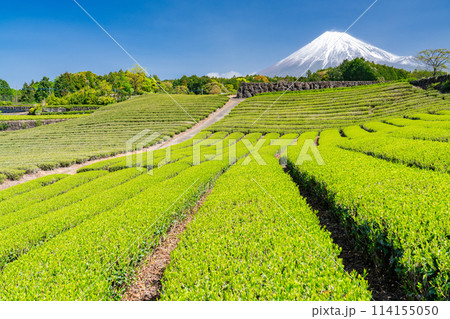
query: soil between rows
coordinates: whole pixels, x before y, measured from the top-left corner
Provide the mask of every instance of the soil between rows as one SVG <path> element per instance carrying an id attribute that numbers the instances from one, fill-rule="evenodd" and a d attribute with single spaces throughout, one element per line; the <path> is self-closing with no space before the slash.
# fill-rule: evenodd
<path id="1" fill-rule="evenodd" d="M 393 271 L 386 271 L 376 266 L 368 254 L 363 250 L 355 248 L 358 246 L 354 239 L 347 233 L 338 216 L 335 215 L 331 207 L 323 200 L 315 195 L 308 189 L 297 183 L 300 195 L 305 198 L 310 207 L 317 213 L 321 224 L 326 230 L 330 232 L 333 242 L 341 248 L 341 252 L 339 256 L 343 261 L 345 272 L 351 273 L 354 269 L 358 274 L 363 275 L 365 269 L 367 275 L 365 278 L 369 285 L 369 289 L 372 293 L 372 299 L 376 301 L 400 301 L 409 300 L 406 294 L 403 290 L 397 274 Z M 289 171 L 285 166 L 285 172 L 290 175 Z"/>
<path id="2" fill-rule="evenodd" d="M 394 271 L 386 272 L 375 265 L 366 252 L 360 249 L 356 249 L 357 245 L 353 238 L 349 236 L 339 219 L 333 212 L 332 208 L 320 198 L 316 196 L 309 190 L 297 184 L 301 196 L 303 196 L 312 209 L 316 211 L 321 224 L 326 230 L 330 232 L 333 242 L 341 248 L 341 253 L 339 256 L 343 261 L 345 271 L 351 273 L 354 269 L 359 275 L 367 274 L 365 278 L 368 282 L 372 295 L 373 300 L 378 301 L 397 301 L 408 300 L 407 296 L 403 290 L 397 275 Z M 122 300 L 127 301 L 157 301 L 160 297 L 162 286 L 161 282 L 165 270 L 171 260 L 171 253 L 177 246 L 180 240 L 182 234 L 186 229 L 188 224 L 194 219 L 197 212 L 213 189 L 212 187 L 203 195 L 194 208 L 187 212 L 187 216 L 182 220 L 178 220 L 170 229 L 167 234 L 161 241 L 157 248 L 150 254 L 142 264 L 137 276 L 135 280 L 124 296 Z M 289 170 L 284 166 L 285 173 L 290 174 Z"/>
<path id="3" fill-rule="evenodd" d="M 177 246 L 180 240 L 182 234 L 186 229 L 188 224 L 194 219 L 195 215 L 211 192 L 213 188 L 211 188 L 201 197 L 196 206 L 187 212 L 186 219 L 176 221 L 165 236 L 161 239 L 160 243 L 157 247 L 146 259 L 142 264 L 138 274 L 135 280 L 122 299 L 124 301 L 157 301 L 160 297 L 162 286 L 161 282 L 165 270 L 171 260 L 171 253 Z"/>
<path id="4" fill-rule="evenodd" d="M 300 193 L 307 201 L 311 208 L 316 211 L 322 226 L 330 232 L 333 240 L 342 250 L 339 256 L 343 261 L 345 271 L 350 273 L 355 269 L 358 274 L 362 275 L 366 269 L 367 274 L 366 279 L 369 284 L 369 288 L 372 292 L 372 298 L 376 301 L 400 301 L 408 299 L 403 291 L 395 273 L 385 273 L 375 266 L 371 260 L 364 251 L 355 249 L 355 243 L 346 233 L 337 216 L 320 200 L 312 196 L 307 190 L 299 188 Z M 207 196 L 212 190 L 212 188 L 204 195 L 195 208 L 191 210 L 183 221 L 178 221 L 171 228 L 166 236 L 162 239 L 160 244 L 148 257 L 142 265 L 136 280 L 128 290 L 123 299 L 125 301 L 157 301 L 160 297 L 162 286 L 161 282 L 166 268 L 171 260 L 170 254 L 177 246 L 180 240 L 182 233 L 186 230 L 187 226 L 194 218 L 196 213 L 203 203 Z"/>

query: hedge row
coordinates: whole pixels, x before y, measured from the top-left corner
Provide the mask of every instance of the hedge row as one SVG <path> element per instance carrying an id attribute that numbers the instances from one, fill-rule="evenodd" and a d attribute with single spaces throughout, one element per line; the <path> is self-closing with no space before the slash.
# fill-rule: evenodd
<path id="1" fill-rule="evenodd" d="M 22 194 L 4 200 L 0 202 L 0 216 L 2 216 L 19 210 L 37 203 L 65 193 L 75 188 L 106 174 L 108 173 L 104 171 L 93 171 L 66 177 L 52 184 L 42 188 L 38 188 Z"/>
<path id="2" fill-rule="evenodd" d="M 381 84 L 340 89 L 329 89 L 314 91 L 305 91 L 285 94 L 281 92 L 269 95 L 259 95 L 246 100 L 233 109 L 229 115 L 212 126 L 212 130 L 220 130 L 248 132 L 276 132 L 280 133 L 299 132 L 310 130 L 321 130 L 329 128 L 342 128 L 350 125 L 373 120 L 379 120 L 395 116 L 400 116 L 422 112 L 435 112 L 450 108 L 450 100 L 443 95 L 436 92 L 432 93 L 416 88 L 407 83 L 384 83 Z"/>
<path id="3" fill-rule="evenodd" d="M 290 150 L 288 165 L 298 182 L 310 189 L 332 205 L 345 223 L 351 225 L 358 242 L 362 242 L 377 264 L 383 267 L 391 267 L 397 271 L 404 287 L 411 294 L 411 298 L 445 300 L 450 292 L 450 257 L 448 253 L 450 246 L 448 235 L 450 231 L 450 220 L 447 215 L 450 210 L 448 195 L 450 191 L 450 185 L 447 173 L 442 173 L 408 167 L 333 146 L 331 140 L 328 145 L 319 146 L 320 153 L 326 164 L 321 166 L 309 161 L 297 166 L 297 156 L 300 150 L 294 147 Z M 337 143 L 344 138 L 335 137 Z"/>
<path id="4" fill-rule="evenodd" d="M 365 281 L 354 273 L 350 275 L 344 271 L 342 262 L 338 257 L 340 250 L 333 243 L 328 232 L 321 228 L 318 218 L 299 194 L 297 187 L 285 173 L 274 155 L 279 146 L 271 146 L 260 152 L 266 165 L 261 165 L 253 159 L 248 163 L 250 157 L 241 160 L 222 176 L 218 180 L 213 190 L 183 235 L 179 244 L 171 256 L 172 260 L 164 274 L 161 300 L 370 300 L 371 296 Z M 291 142 L 293 136 L 283 137 Z"/>
<path id="5" fill-rule="evenodd" d="M 0 300 L 91 300 L 119 298 L 139 262 L 158 242 L 173 220 L 180 217 L 188 208 L 193 206 L 215 178 L 231 164 L 225 156 L 223 160 L 211 160 L 181 171 L 175 177 L 155 184 L 137 194 L 132 195 L 128 200 L 98 215 L 94 216 L 37 247 L 4 267 L 0 279 Z M 237 158 L 245 155 L 248 151 L 240 141 L 237 146 Z M 168 165 L 154 171 L 166 170 L 172 177 L 174 173 L 172 165 L 182 165 L 182 162 Z M 101 207 L 114 200 L 115 196 L 106 197 Z M 248 137 L 254 143 L 262 134 L 254 134 Z M 44 223 L 40 226 L 51 230 L 51 223 Z M 153 178 L 148 174 L 142 174 L 142 178 Z M 70 213 L 66 217 L 77 216 Z M 87 213 L 93 210 L 80 210 Z M 61 225 L 60 231 L 66 226 Z M 120 191 L 116 196 L 122 196 Z"/>
<path id="6" fill-rule="evenodd" d="M 0 202 L 6 199 L 10 199 L 15 196 L 39 189 L 48 185 L 50 185 L 64 178 L 70 176 L 66 174 L 54 174 L 46 176 L 24 183 L 11 187 L 5 190 L 0 191 Z"/>
<path id="7" fill-rule="evenodd" d="M 423 140 L 414 140 L 403 138 L 393 137 L 383 134 L 371 134 L 366 137 L 344 141 L 338 144 L 341 148 L 355 151 L 365 153 L 365 154 L 410 166 L 434 170 L 446 173 L 450 173 L 450 144 L 446 143 L 437 143 L 433 141 Z"/>

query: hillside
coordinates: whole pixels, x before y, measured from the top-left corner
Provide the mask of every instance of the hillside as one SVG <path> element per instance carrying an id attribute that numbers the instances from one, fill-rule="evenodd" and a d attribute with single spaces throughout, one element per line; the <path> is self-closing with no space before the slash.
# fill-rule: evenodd
<path id="1" fill-rule="evenodd" d="M 162 135 L 151 144 L 159 142 L 187 129 L 196 123 L 165 94 L 152 94 L 142 96 L 120 103 L 104 107 L 90 115 L 60 123 L 20 131 L 8 132 L 0 132 L 0 173 L 11 179 L 18 179 L 22 174 L 42 169 L 50 169 L 82 162 L 95 158 L 103 157 L 122 152 L 126 150 L 126 142 L 136 134 L 145 129 L 150 129 L 149 135 L 153 132 L 158 132 Z M 217 109 L 224 105 L 228 98 L 223 96 L 199 96 L 177 95 L 176 100 L 197 121 L 201 120 Z"/>
<path id="2" fill-rule="evenodd" d="M 248 99 L 239 105 L 227 116 L 221 121 L 212 126 L 212 130 L 221 131 L 296 133 L 300 133 L 309 130 L 319 130 L 327 128 L 338 128 L 371 120 L 377 120 L 394 116 L 401 116 L 413 113 L 440 110 L 450 108 L 450 97 L 434 92 L 425 91 L 406 83 L 384 83 L 372 85 L 347 88 L 329 89 L 310 91 L 288 92 L 282 96 L 283 92 L 261 94 Z"/>
<path id="3" fill-rule="evenodd" d="M 319 151 L 326 165 L 319 165 L 314 161 L 298 162 L 304 142 L 316 136 L 318 131 L 287 135 L 254 133 L 200 132 L 196 137 L 173 148 L 170 163 L 152 168 L 152 175 L 124 165 L 114 166 L 110 159 L 74 176 L 56 175 L 16 186 L 0 193 L 0 300 L 137 300 L 153 298 L 157 300 L 254 300 L 442 300 L 448 298 L 450 257 L 441 253 L 450 247 L 448 213 L 449 116 L 448 110 L 436 114 L 412 114 L 409 119 L 391 119 L 392 125 L 376 121 L 343 128 L 344 137 L 335 129 L 321 131 Z M 178 243 L 167 249 L 171 257 L 151 264 L 144 259 L 159 249 L 174 228 L 188 224 Z M 140 267 L 147 265 L 161 271 L 151 284 L 158 287 L 133 290 L 132 286 L 142 287 Z M 280 150 L 279 145 L 293 144 L 287 152 L 287 171 L 275 156 Z M 261 146 L 259 153 L 267 165 L 260 165 L 249 153 L 248 144 Z M 193 142 L 202 144 L 199 165 L 193 165 Z M 347 253 L 341 254 L 341 241 L 335 241 L 337 232 L 349 241 Z M 154 152 L 155 158 L 164 158 L 165 149 Z M 329 229 L 323 222 L 324 215 L 334 223 Z M 356 258 L 357 272 L 349 272 L 345 267 L 354 267 Z M 344 232 L 344 224 L 355 232 Z M 319 202 L 327 204 L 325 212 Z M 232 151 L 235 159 L 230 162 Z"/>
<path id="4" fill-rule="evenodd" d="M 445 300 L 449 293 L 450 256 L 441 253 L 450 247 L 448 219 L 450 111 L 447 96 L 415 88 L 405 82 L 341 89 L 329 89 L 286 94 L 252 128 L 251 123 L 282 93 L 260 95 L 247 100 L 214 126 L 218 132 L 202 131 L 191 139 L 171 147 L 170 159 L 163 148 L 152 153 L 153 162 L 134 158 L 133 165 L 146 170 L 128 166 L 124 157 L 105 160 L 83 167 L 74 175 L 52 175 L 0 191 L 0 300 L 362 300 Z M 0 135 L 3 143 L 14 137 L 10 150 L 30 163 L 99 153 L 108 149 L 120 151 L 124 141 L 143 128 L 159 129 L 166 136 L 193 124 L 162 95 L 150 95 L 99 110 L 93 115 L 56 125 Z M 197 96 L 177 96 L 180 103 L 199 119 L 224 103 L 225 97 Z M 304 145 L 312 146 L 317 134 L 320 139 L 309 160 L 302 155 Z M 142 282 L 148 279 L 145 267 L 155 267 L 150 288 Z M 173 244 L 172 239 L 163 239 L 179 235 L 179 244 Z M 286 152 L 280 153 L 280 145 L 290 145 Z M 257 145 L 258 158 L 248 145 Z M 286 167 L 281 165 L 277 155 L 286 160 Z M 156 257 L 161 250 L 167 257 Z M 294 131 L 281 137 L 280 132 Z M 13 158 L 2 151 L 3 158 Z M 435 114 L 421 112 L 436 110 Z"/>

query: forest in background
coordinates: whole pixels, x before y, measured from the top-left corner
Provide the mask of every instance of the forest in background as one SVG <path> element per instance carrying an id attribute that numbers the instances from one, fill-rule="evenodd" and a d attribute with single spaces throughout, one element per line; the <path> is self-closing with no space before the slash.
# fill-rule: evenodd
<path id="1" fill-rule="evenodd" d="M 270 77 L 259 75 L 248 75 L 240 77 L 226 78 L 219 78 L 193 75 L 189 77 L 185 75 L 178 79 L 171 79 L 161 80 L 157 75 L 147 76 L 146 72 L 137 66 L 125 71 L 121 70 L 104 75 L 97 75 L 90 71 L 86 71 L 75 73 L 65 72 L 52 80 L 45 75 L 40 81 L 25 82 L 21 90 L 13 90 L 6 81 L 0 79 L 0 100 L 2 104 L 20 103 L 25 104 L 68 105 L 107 105 L 125 100 L 132 96 L 150 93 L 165 92 L 173 94 L 234 94 L 242 82 L 260 82 L 297 81 L 301 82 L 324 81 L 408 81 L 432 76 L 434 72 L 423 70 L 416 70 L 412 72 L 367 61 L 362 58 L 357 58 L 350 61 L 345 60 L 339 66 L 313 72 L 308 71 L 306 75 L 302 77 L 287 76 L 283 77 Z M 438 75 L 445 74 L 440 71 Z"/>

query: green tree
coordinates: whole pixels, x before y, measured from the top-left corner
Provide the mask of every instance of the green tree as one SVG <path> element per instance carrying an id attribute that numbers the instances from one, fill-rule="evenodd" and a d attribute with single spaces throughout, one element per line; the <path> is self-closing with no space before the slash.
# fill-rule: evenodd
<path id="1" fill-rule="evenodd" d="M 308 81 L 313 82 L 320 81 L 322 80 L 322 76 L 318 73 L 317 72 L 310 74 L 308 77 Z"/>
<path id="2" fill-rule="evenodd" d="M 173 92 L 173 83 L 174 82 L 170 81 L 167 80 L 162 82 L 159 84 L 163 87 L 165 91 L 170 93 Z"/>
<path id="3" fill-rule="evenodd" d="M 366 62 L 364 58 L 356 58 L 351 61 L 345 60 L 340 67 L 342 71 L 343 80 L 348 81 L 376 81 L 378 77 L 377 76 L 376 71 L 370 64 L 370 62 Z"/>
<path id="4" fill-rule="evenodd" d="M 37 82 L 37 88 L 35 92 L 34 99 L 35 101 L 42 102 L 42 100 L 46 99 L 50 94 L 50 90 L 52 89 L 53 85 L 49 78 L 44 76 L 41 81 Z"/>
<path id="5" fill-rule="evenodd" d="M 450 50 L 444 49 L 436 49 L 434 50 L 429 49 L 422 51 L 420 51 L 416 57 L 417 59 L 425 64 L 430 67 L 433 71 L 433 75 L 435 78 L 438 71 L 442 71 L 448 68 L 447 64 L 450 63 Z"/>
<path id="6" fill-rule="evenodd" d="M 262 82 L 267 83 L 269 82 L 268 78 L 266 76 L 256 75 L 254 77 L 254 81 L 258 82 Z"/>
<path id="7" fill-rule="evenodd" d="M 232 85 L 234 84 L 226 84 L 225 86 L 228 91 L 231 92 L 236 90 L 234 86 Z"/>
<path id="8" fill-rule="evenodd" d="M 147 69 L 142 67 L 137 64 L 136 64 L 130 69 L 128 70 L 131 72 L 137 74 L 142 74 L 142 73 L 146 75 L 147 74 L 148 74 L 147 70 L 145 70 Z"/>
<path id="9" fill-rule="evenodd" d="M 180 94 L 185 94 L 189 93 L 189 91 L 188 87 L 183 85 L 178 85 L 180 86 L 175 87 L 175 93 Z"/>
<path id="10" fill-rule="evenodd" d="M 50 105 L 60 105 L 64 104 L 63 98 L 56 97 L 55 94 L 52 93 L 47 99 L 47 104 Z"/>
<path id="11" fill-rule="evenodd" d="M 27 83 L 24 83 L 21 91 L 21 95 L 19 100 L 20 102 L 29 103 L 34 103 L 35 101 L 35 90 L 32 85 L 28 85 Z"/>
<path id="12" fill-rule="evenodd" d="M 104 80 L 103 80 L 98 83 L 98 87 L 97 90 L 98 90 L 100 95 L 104 96 L 113 94 L 113 91 L 112 84 Z"/>
<path id="13" fill-rule="evenodd" d="M 415 70 L 411 72 L 411 76 L 414 78 L 420 79 L 424 78 L 428 78 L 433 76 L 433 72 L 428 70 L 421 70 L 415 69 Z M 443 72 L 437 72 L 437 75 L 439 75 Z"/>
<path id="14" fill-rule="evenodd" d="M 11 101 L 13 97 L 13 90 L 12 90 L 6 80 L 0 79 L 0 99 L 2 100 L 6 100 Z"/>
<path id="15" fill-rule="evenodd" d="M 243 77 L 239 77 L 235 79 L 236 83 L 235 81 L 236 84 L 233 86 L 237 89 L 239 88 L 242 82 L 248 83 L 250 81 Z"/>
<path id="16" fill-rule="evenodd" d="M 72 92 L 76 91 L 74 75 L 68 72 L 62 74 L 55 79 L 54 90 L 55 88 L 55 96 L 58 97 L 62 97 L 67 95 L 71 92 Z"/>
<path id="17" fill-rule="evenodd" d="M 213 83 L 209 83 L 205 85 L 204 92 L 204 93 L 211 94 L 221 94 L 222 92 L 222 91 L 218 83 L 214 82 Z"/>
<path id="18" fill-rule="evenodd" d="M 338 67 L 334 67 L 336 68 L 331 68 L 327 70 L 328 77 L 330 81 L 342 81 L 343 79 L 342 70 Z"/>
<path id="19" fill-rule="evenodd" d="M 148 79 L 146 70 L 137 65 L 134 66 L 134 67 L 129 70 L 125 72 L 125 75 L 131 85 L 133 89 L 133 93 L 138 94 L 142 94 L 144 90 L 145 91 L 148 90 L 152 91 L 153 90 L 153 86 L 149 83 L 150 79 Z M 153 79 L 151 81 L 154 83 Z"/>

